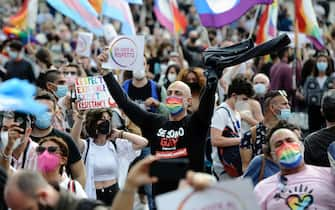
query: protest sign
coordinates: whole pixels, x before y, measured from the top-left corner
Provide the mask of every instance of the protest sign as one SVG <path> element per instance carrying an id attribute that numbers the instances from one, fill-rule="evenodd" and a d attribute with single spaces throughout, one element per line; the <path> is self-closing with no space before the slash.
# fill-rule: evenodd
<path id="1" fill-rule="evenodd" d="M 107 62 L 102 64 L 102 67 L 108 69 L 113 69 L 130 70 L 134 71 L 139 70 L 144 70 L 144 36 L 118 36 L 113 39 L 110 45 L 108 52 L 109 57 Z"/>
<path id="2" fill-rule="evenodd" d="M 158 210 L 251 210 L 258 210 L 260 209 L 257 203 L 255 195 L 253 193 L 253 189 L 251 181 L 248 179 L 243 180 L 239 180 L 229 181 L 218 183 L 207 189 L 202 191 L 194 191 L 193 189 L 189 188 L 183 190 L 179 190 L 157 196 L 156 201 Z"/>
<path id="3" fill-rule="evenodd" d="M 79 110 L 95 109 L 116 107 L 116 104 L 109 92 L 104 80 L 102 76 L 97 76 L 95 77 L 88 77 L 80 78 L 76 79 L 75 86 L 76 97 L 78 101 L 77 105 Z"/>
<path id="4" fill-rule="evenodd" d="M 76 48 L 76 53 L 79 55 L 89 57 L 91 52 L 91 47 L 93 39 L 93 35 L 92 33 L 82 32 L 78 32 L 78 36 Z"/>

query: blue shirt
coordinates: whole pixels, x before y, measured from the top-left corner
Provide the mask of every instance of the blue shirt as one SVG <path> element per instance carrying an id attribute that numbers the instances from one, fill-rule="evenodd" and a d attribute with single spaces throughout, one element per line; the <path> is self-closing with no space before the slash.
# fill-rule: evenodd
<path id="1" fill-rule="evenodd" d="M 262 162 L 263 155 L 258 155 L 253 158 L 250 163 L 243 175 L 243 177 L 249 177 L 252 179 L 254 186 L 259 182 L 259 178 Z M 280 171 L 280 169 L 278 165 L 274 162 L 266 158 L 266 162 L 265 162 L 263 179 L 264 179 L 275 174 Z"/>

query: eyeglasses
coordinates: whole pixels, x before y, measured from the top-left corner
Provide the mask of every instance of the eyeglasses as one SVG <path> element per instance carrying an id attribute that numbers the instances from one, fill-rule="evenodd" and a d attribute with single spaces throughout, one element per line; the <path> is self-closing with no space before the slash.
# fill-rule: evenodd
<path id="1" fill-rule="evenodd" d="M 50 153 L 55 153 L 60 149 L 56 146 L 52 146 L 46 147 L 42 146 L 38 146 L 36 149 L 36 152 L 39 154 L 45 153 L 43 152 L 46 150 Z"/>

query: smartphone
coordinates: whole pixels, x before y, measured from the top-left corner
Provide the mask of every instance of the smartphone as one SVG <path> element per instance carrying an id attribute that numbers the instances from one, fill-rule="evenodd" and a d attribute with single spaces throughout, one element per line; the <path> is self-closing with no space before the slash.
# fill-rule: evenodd
<path id="1" fill-rule="evenodd" d="M 189 166 L 189 160 L 184 158 L 180 159 L 161 159 L 156 161 L 151 164 L 150 169 L 150 175 L 153 176 L 157 177 L 160 181 L 177 181 L 181 179 L 185 178 L 187 170 L 188 170 Z"/>
<path id="2" fill-rule="evenodd" d="M 14 112 L 14 122 L 18 123 L 20 128 L 22 128 L 24 131 L 20 133 L 24 133 L 26 129 L 27 125 L 27 122 L 28 118 L 27 114 L 26 114 L 19 112 Z"/>

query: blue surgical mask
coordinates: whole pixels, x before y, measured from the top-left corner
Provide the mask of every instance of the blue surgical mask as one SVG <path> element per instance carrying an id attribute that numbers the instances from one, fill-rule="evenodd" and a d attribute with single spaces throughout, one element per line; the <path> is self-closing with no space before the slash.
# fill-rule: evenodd
<path id="1" fill-rule="evenodd" d="M 9 49 L 8 54 L 11 59 L 16 59 L 18 56 L 18 52 L 10 50 Z"/>
<path id="2" fill-rule="evenodd" d="M 326 72 L 326 71 L 328 67 L 328 63 L 326 62 L 317 62 L 317 64 L 316 65 L 319 72 Z"/>
<path id="3" fill-rule="evenodd" d="M 41 115 L 37 116 L 36 117 L 35 123 L 34 123 L 37 128 L 42 129 L 46 129 L 50 127 L 51 126 L 52 114 L 51 112 L 48 112 Z"/>
<path id="4" fill-rule="evenodd" d="M 66 85 L 57 85 L 57 89 L 55 93 L 55 94 L 58 98 L 62 98 L 62 97 L 66 96 L 66 95 L 68 91 L 68 86 Z"/>
<path id="5" fill-rule="evenodd" d="M 291 114 L 291 110 L 289 109 L 282 109 L 281 108 L 280 113 L 278 117 L 279 120 L 284 120 L 286 121 L 290 118 Z"/>
<path id="6" fill-rule="evenodd" d="M 264 84 L 258 83 L 260 84 L 255 84 L 253 87 L 256 94 L 256 95 L 261 96 L 265 95 L 266 91 L 266 86 Z"/>

